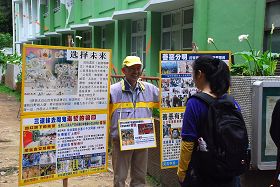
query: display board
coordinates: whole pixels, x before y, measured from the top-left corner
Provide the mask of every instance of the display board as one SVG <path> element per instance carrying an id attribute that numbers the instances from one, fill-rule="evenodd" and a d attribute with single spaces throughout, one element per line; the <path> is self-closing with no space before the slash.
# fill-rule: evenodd
<path id="1" fill-rule="evenodd" d="M 26 45 L 23 51 L 23 91 L 22 112 L 24 116 L 27 112 L 29 114 L 41 112 L 46 113 L 46 112 L 72 110 L 70 111 L 87 110 L 98 110 L 107 108 L 109 80 L 109 66 L 111 55 L 110 50 L 82 48 L 72 48 L 49 46 L 44 46 Z"/>
<path id="2" fill-rule="evenodd" d="M 58 46 L 23 45 L 23 85 L 21 101 L 21 116 L 20 139 L 19 186 L 84 175 L 107 171 L 108 155 L 108 144 L 109 102 L 110 78 L 111 50 L 103 49 L 75 48 Z"/>
<path id="3" fill-rule="evenodd" d="M 271 123 L 271 116 L 277 100 L 280 99 L 280 78 L 278 82 L 266 81 L 256 81 L 253 85 L 253 98 L 252 102 L 257 104 L 253 109 L 252 114 L 253 135 L 252 140 L 254 140 L 252 143 L 252 163 L 254 167 L 263 170 L 270 170 L 275 169 L 276 166 L 277 148 L 272 139 L 271 138 L 269 131 Z"/>
<path id="4" fill-rule="evenodd" d="M 173 168 L 178 166 L 178 162 L 180 154 L 181 133 L 181 129 L 183 120 L 183 115 L 185 111 L 186 102 L 189 97 L 197 92 L 192 76 L 192 63 L 199 57 L 203 55 L 208 55 L 222 60 L 230 66 L 231 60 L 231 53 L 228 51 L 208 51 L 206 52 L 202 51 L 194 53 L 195 52 L 179 51 L 161 51 L 159 59 L 160 59 L 160 95 L 161 100 L 160 113 L 161 118 L 160 123 L 160 132 L 161 154 L 161 169 Z"/>
<path id="5" fill-rule="evenodd" d="M 140 118 L 138 119 L 131 119 L 133 120 L 127 119 L 123 120 L 119 120 L 119 126 L 120 142 L 120 146 L 122 151 L 129 150 L 139 149 L 156 147 L 156 138 L 154 124 L 154 119 L 152 118 Z"/>

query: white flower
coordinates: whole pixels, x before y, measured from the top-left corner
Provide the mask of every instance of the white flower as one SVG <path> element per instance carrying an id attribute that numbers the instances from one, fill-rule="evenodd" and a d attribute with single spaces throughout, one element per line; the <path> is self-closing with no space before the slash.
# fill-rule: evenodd
<path id="1" fill-rule="evenodd" d="M 249 35 L 248 34 L 246 35 L 240 35 L 238 38 L 241 43 L 243 40 L 248 40 Z"/>
<path id="2" fill-rule="evenodd" d="M 207 43 L 208 41 L 208 44 L 214 43 L 214 42 L 213 38 L 208 38 Z"/>
<path id="3" fill-rule="evenodd" d="M 272 25 L 270 34 L 272 35 L 275 28 L 274 23 Z"/>
<path id="4" fill-rule="evenodd" d="M 76 36 L 77 39 L 81 40 L 82 38 L 82 36 Z"/>

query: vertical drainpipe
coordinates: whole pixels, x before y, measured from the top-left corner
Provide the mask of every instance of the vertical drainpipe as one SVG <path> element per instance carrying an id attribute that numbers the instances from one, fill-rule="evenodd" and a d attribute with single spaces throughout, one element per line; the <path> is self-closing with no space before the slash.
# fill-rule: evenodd
<path id="1" fill-rule="evenodd" d="M 210 0 L 194 0 L 194 5 L 193 32 L 193 42 L 195 42 L 199 48 L 199 50 L 207 50 L 208 26 L 208 5 Z"/>

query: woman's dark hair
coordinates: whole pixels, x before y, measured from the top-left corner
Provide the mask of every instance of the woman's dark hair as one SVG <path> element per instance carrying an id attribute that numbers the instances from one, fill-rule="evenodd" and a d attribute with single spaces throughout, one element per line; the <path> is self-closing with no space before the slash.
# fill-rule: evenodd
<path id="1" fill-rule="evenodd" d="M 219 59 L 208 56 L 204 55 L 206 56 L 201 56 L 197 59 L 194 61 L 193 66 L 194 75 L 196 76 L 196 75 L 199 70 L 203 73 L 205 74 L 205 78 L 208 83 L 209 81 L 211 92 L 214 94 L 219 97 L 226 93 L 228 91 L 230 84 L 230 74 L 228 65 L 223 61 Z"/>

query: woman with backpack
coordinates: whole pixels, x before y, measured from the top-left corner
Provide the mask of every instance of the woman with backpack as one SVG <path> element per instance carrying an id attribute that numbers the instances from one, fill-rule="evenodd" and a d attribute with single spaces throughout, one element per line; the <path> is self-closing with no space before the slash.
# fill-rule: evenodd
<path id="1" fill-rule="evenodd" d="M 179 164 L 177 173 L 179 181 L 182 187 L 201 187 L 205 186 L 210 187 L 240 187 L 240 180 L 238 174 L 239 170 L 234 174 L 230 173 L 229 177 L 221 173 L 220 177 L 218 172 L 211 172 L 212 166 L 219 168 L 213 164 L 215 160 L 209 160 L 202 154 L 209 154 L 211 147 L 207 145 L 208 137 L 202 137 L 201 134 L 205 129 L 209 128 L 209 117 L 208 115 L 209 105 L 202 99 L 193 96 L 188 99 L 182 127 L 181 137 L 182 137 L 180 156 Z M 230 74 L 229 69 L 226 63 L 210 56 L 201 56 L 193 62 L 193 79 L 197 88 L 202 92 L 200 94 L 218 101 L 223 98 L 227 97 L 227 91 L 229 90 L 230 82 Z M 240 127 L 238 127 L 243 132 L 242 137 L 244 134 L 244 143 L 246 144 L 247 133 L 244 121 L 240 112 L 240 108 L 236 101 L 232 98 L 232 105 L 234 106 L 233 113 L 237 113 L 237 117 L 240 116 Z M 201 161 L 198 161 L 198 157 L 202 157 Z M 204 174 L 209 170 L 208 174 Z M 200 153 L 197 154 L 199 149 Z"/>

